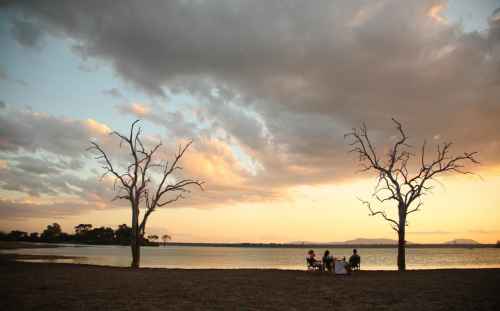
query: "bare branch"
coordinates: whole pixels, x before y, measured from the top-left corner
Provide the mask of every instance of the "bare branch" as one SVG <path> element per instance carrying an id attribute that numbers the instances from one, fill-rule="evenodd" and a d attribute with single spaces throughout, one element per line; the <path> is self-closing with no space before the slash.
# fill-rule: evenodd
<path id="1" fill-rule="evenodd" d="M 172 162 L 154 163 L 153 158 L 156 152 L 158 151 L 162 144 L 158 143 L 148 150 L 141 139 L 142 128 L 138 126 L 139 120 L 135 120 L 131 125 L 129 132 L 126 136 L 115 131 L 110 134 L 119 138 L 121 147 L 123 143 L 128 146 L 131 158 L 131 161 L 126 168 L 124 172 L 119 172 L 113 165 L 107 154 L 101 146 L 92 141 L 88 150 L 94 150 L 97 154 L 95 158 L 103 162 L 103 166 L 104 172 L 101 179 L 110 174 L 114 176 L 113 189 L 117 194 L 112 200 L 126 199 L 130 201 L 132 210 L 132 218 L 133 239 L 137 239 L 144 234 L 147 221 L 148 218 L 157 207 L 162 207 L 184 198 L 183 193 L 190 192 L 188 188 L 192 186 L 196 186 L 203 190 L 203 182 L 196 180 L 184 178 L 179 179 L 174 177 L 173 173 L 183 168 L 179 166 L 180 160 L 191 145 L 193 141 L 189 141 L 185 146 L 179 145 L 178 150 Z M 161 177 L 159 183 L 155 184 L 152 179 L 149 173 L 150 169 L 155 167 L 162 167 Z M 141 203 L 145 211 L 141 223 L 138 218 L 140 213 Z M 175 194 L 174 198 L 167 200 L 162 200 L 162 198 L 171 192 Z M 177 180 L 176 182 L 170 183 L 172 180 Z M 120 186 L 116 187 L 118 181 Z"/>
<path id="2" fill-rule="evenodd" d="M 391 227 L 394 231 L 399 232 L 399 223 L 395 220 L 387 216 L 387 215 L 384 211 L 380 210 L 379 211 L 375 211 L 371 208 L 371 204 L 368 201 L 357 198 L 365 205 L 366 205 L 369 210 L 370 214 L 370 216 L 373 216 L 380 215 L 382 218 L 390 223 Z"/>
<path id="3" fill-rule="evenodd" d="M 361 200 L 363 204 L 367 205 L 371 215 L 379 215 L 391 224 L 394 229 L 398 228 L 399 223 L 405 223 L 408 215 L 420 210 L 422 205 L 421 196 L 431 191 L 433 187 L 429 183 L 441 174 L 448 172 L 463 174 L 474 174 L 464 168 L 466 163 L 480 164 L 476 158 L 477 152 L 466 153 L 456 156 L 450 156 L 451 143 L 437 144 L 435 159 L 431 162 L 426 162 L 426 141 L 423 142 L 418 160 L 419 164 L 415 174 L 410 176 L 409 163 L 414 154 L 406 149 L 411 147 L 407 142 L 408 138 L 401 123 L 393 118 L 399 138 L 389 150 L 387 163 L 383 164 L 378 160 L 375 147 L 370 140 L 366 126 L 364 122 L 359 129 L 354 129 L 344 137 L 352 139 L 349 143 L 351 147 L 350 153 L 358 154 L 358 159 L 361 165 L 361 171 L 377 171 L 377 182 L 373 194 L 377 201 L 381 203 L 395 201 L 399 217 L 399 222 L 389 218 L 384 211 L 374 211 L 371 207 L 369 202 Z M 415 207 L 413 204 L 418 198 L 418 202 Z"/>
<path id="4" fill-rule="evenodd" d="M 110 160 L 105 152 L 97 143 L 93 142 L 91 142 L 92 146 L 86 149 L 89 150 L 96 150 L 100 154 L 99 159 L 104 159 L 105 161 L 105 166 L 102 167 L 106 170 L 106 171 L 102 177 L 103 178 L 106 174 L 110 173 L 114 175 L 120 181 L 123 186 L 124 187 L 130 191 L 131 189 L 130 185 L 123 179 L 122 175 L 117 172 L 113 166 Z"/>
<path id="5" fill-rule="evenodd" d="M 374 211 L 368 201 L 360 200 L 363 204 L 367 206 L 371 216 L 378 215 L 390 224 L 393 230 L 398 231 L 398 269 L 405 270 L 404 250 L 405 244 L 405 228 L 408 224 L 407 218 L 410 214 L 420 211 L 423 204 L 421 198 L 432 190 L 432 181 L 439 182 L 436 178 L 442 174 L 449 172 L 463 174 L 474 174 L 465 168 L 466 164 L 480 164 L 476 158 L 477 152 L 466 153 L 456 156 L 450 155 L 451 143 L 438 144 L 433 161 L 426 160 L 426 141 L 423 142 L 420 155 L 416 159 L 415 164 L 409 162 L 414 155 L 406 148 L 412 148 L 407 142 L 407 136 L 404 131 L 401 123 L 393 119 L 400 138 L 389 148 L 387 163 L 383 163 L 378 160 L 375 150 L 368 135 L 365 123 L 358 129 L 354 129 L 344 137 L 352 139 L 349 143 L 351 147 L 350 153 L 358 154 L 358 160 L 362 168 L 361 171 L 377 171 L 377 182 L 372 196 L 380 203 L 394 201 L 394 207 L 398 217 L 397 221 L 389 216 L 383 209 Z M 415 173 L 410 175 L 410 169 L 415 167 Z"/>
<path id="6" fill-rule="evenodd" d="M 421 202 L 418 202 L 417 206 L 414 208 L 407 211 L 406 210 L 406 215 L 408 215 L 412 213 L 420 210 L 420 208 L 423 204 L 423 202 L 419 201 Z"/>

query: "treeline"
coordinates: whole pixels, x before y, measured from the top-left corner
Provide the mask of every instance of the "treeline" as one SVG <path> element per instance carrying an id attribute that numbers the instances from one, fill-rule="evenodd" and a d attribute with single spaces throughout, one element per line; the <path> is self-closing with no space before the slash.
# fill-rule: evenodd
<path id="1" fill-rule="evenodd" d="M 43 233 L 33 232 L 29 233 L 24 231 L 14 230 L 9 233 L 0 232 L 0 240 L 5 241 L 43 242 L 52 243 L 79 243 L 105 245 L 130 245 L 132 232 L 132 228 L 124 224 L 119 225 L 115 231 L 109 227 L 99 227 L 93 228 L 92 224 L 80 224 L 74 227 L 74 234 L 64 233 L 58 223 L 54 223 L 47 226 Z M 157 246 L 161 243 L 157 240 L 161 239 L 156 235 L 150 235 L 142 238 L 142 245 Z M 161 237 L 164 244 L 171 239 L 170 236 L 165 234 Z"/>

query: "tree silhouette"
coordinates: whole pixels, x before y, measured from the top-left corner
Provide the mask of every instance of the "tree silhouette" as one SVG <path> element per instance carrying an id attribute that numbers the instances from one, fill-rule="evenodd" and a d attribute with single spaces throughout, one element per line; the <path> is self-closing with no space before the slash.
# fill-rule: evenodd
<path id="1" fill-rule="evenodd" d="M 132 229 L 125 224 L 120 224 L 115 232 L 115 237 L 117 241 L 121 244 L 125 244 L 130 245 L 132 236 Z"/>
<path id="2" fill-rule="evenodd" d="M 86 239 L 90 242 L 97 242 L 106 244 L 110 244 L 114 242 L 115 240 L 115 233 L 113 229 L 108 227 L 99 227 L 93 229 L 89 231 L 85 234 Z"/>
<path id="3" fill-rule="evenodd" d="M 158 235 L 149 235 L 147 236 L 148 240 L 157 241 L 159 239 Z"/>
<path id="4" fill-rule="evenodd" d="M 9 238 L 15 241 L 26 240 L 28 237 L 28 233 L 23 231 L 17 230 L 13 230 L 8 234 Z"/>
<path id="5" fill-rule="evenodd" d="M 124 199 L 130 202 L 132 213 L 132 233 L 131 242 L 132 260 L 131 267 L 138 268 L 140 264 L 140 244 L 143 239 L 148 218 L 157 208 L 165 206 L 183 198 L 183 193 L 189 192 L 188 186 L 196 186 L 202 189 L 203 182 L 196 180 L 179 178 L 173 174 L 180 169 L 179 162 L 192 142 L 187 143 L 184 147 L 180 146 L 172 162 L 155 162 L 155 153 L 159 150 L 161 143 L 157 144 L 149 150 L 145 147 L 140 137 L 142 131 L 140 127 L 135 128 L 139 120 L 132 122 L 128 136 L 123 135 L 115 131 L 111 133 L 119 138 L 121 147 L 122 143 L 128 147 L 131 158 L 127 168 L 121 171 L 119 166 L 113 165 L 107 154 L 101 146 L 95 142 L 91 142 L 92 146 L 88 149 L 97 153 L 96 159 L 101 161 L 105 172 L 102 177 L 110 174 L 115 180 L 115 186 L 118 185 L 116 199 Z M 159 168 L 161 171 L 159 180 L 155 182 L 151 168 Z M 143 213 L 142 221 L 139 217 L 142 209 Z M 169 194 L 174 194 L 171 198 L 166 198 Z"/>
<path id="6" fill-rule="evenodd" d="M 38 232 L 34 232 L 30 233 L 29 237 L 30 241 L 38 241 L 40 237 L 39 236 Z"/>
<path id="7" fill-rule="evenodd" d="M 87 232 L 92 229 L 92 224 L 80 224 L 74 227 L 75 230 L 75 234 L 83 234 Z"/>
<path id="8" fill-rule="evenodd" d="M 52 225 L 48 225 L 46 229 L 42 232 L 41 237 L 43 240 L 48 241 L 54 241 L 58 240 L 61 236 L 62 232 L 60 225 L 57 223 L 53 223 Z"/>
<path id="9" fill-rule="evenodd" d="M 369 201 L 361 200 L 368 208 L 371 216 L 379 215 L 390 224 L 392 228 L 398 235 L 398 270 L 402 271 L 406 270 L 405 255 L 405 229 L 407 225 L 407 216 L 420 210 L 423 203 L 421 200 L 423 195 L 427 194 L 432 188 L 432 182 L 438 176 L 447 172 L 454 172 L 464 174 L 472 174 L 464 169 L 464 162 L 479 163 L 475 158 L 477 152 L 467 153 L 457 156 L 450 156 L 451 143 L 438 144 L 435 153 L 435 158 L 429 162 L 426 158 L 426 142 L 424 142 L 416 165 L 410 166 L 409 162 L 415 155 L 408 150 L 412 147 L 407 144 L 407 137 L 399 121 L 392 119 L 396 126 L 399 137 L 389 150 L 387 156 L 384 160 L 377 154 L 376 149 L 369 137 L 365 123 L 358 129 L 354 129 L 344 136 L 350 140 L 351 151 L 359 156 L 359 161 L 362 166 L 361 172 L 371 171 L 376 172 L 378 176 L 377 183 L 373 195 L 379 203 L 390 202 L 395 202 L 397 217 L 391 217 L 382 206 L 377 210 L 373 209 Z M 410 175 L 410 170 L 415 166 L 415 173 Z"/>
<path id="10" fill-rule="evenodd" d="M 172 239 L 170 235 L 166 234 L 165 233 L 162 237 L 162 240 L 164 244 L 165 247 L 167 243 L 167 241 L 168 241 Z"/>

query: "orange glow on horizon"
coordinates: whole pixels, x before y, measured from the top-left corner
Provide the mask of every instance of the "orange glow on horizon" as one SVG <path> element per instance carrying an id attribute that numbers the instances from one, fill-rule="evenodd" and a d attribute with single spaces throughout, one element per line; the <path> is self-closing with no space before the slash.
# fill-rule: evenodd
<path id="1" fill-rule="evenodd" d="M 193 242 L 279 242 L 304 241 L 327 242 L 343 241 L 358 238 L 383 238 L 396 239 L 396 235 L 384 220 L 368 215 L 366 208 L 357 198 L 369 199 L 375 182 L 371 177 L 342 183 L 317 186 L 302 186 L 290 188 L 275 200 L 266 202 L 221 204 L 213 208 L 209 206 L 160 209 L 150 218 L 148 234 L 171 234 L 174 241 Z M 475 177 L 458 175 L 447 176 L 440 179 L 444 187 L 437 184 L 434 193 L 425 197 L 422 211 L 411 215 L 407 232 L 407 240 L 417 243 L 437 243 L 459 238 L 469 238 L 484 243 L 495 243 L 500 237 L 500 233 L 497 228 L 500 218 L 498 189 L 500 185 L 500 168 L 496 166 L 479 171 L 483 180 Z M 38 230 L 55 221 L 61 224 L 70 233 L 75 225 L 82 222 L 115 227 L 119 224 L 130 222 L 129 208 L 106 208 L 56 219 L 45 219 L 35 218 L 17 223 L 10 223 L 13 227 L 30 225 L 31 230 Z M 390 212 L 392 205 L 386 206 Z"/>

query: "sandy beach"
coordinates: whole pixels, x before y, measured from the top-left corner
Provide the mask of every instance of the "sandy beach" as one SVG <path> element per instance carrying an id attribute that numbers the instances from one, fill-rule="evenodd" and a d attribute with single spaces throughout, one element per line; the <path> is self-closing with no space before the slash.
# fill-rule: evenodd
<path id="1" fill-rule="evenodd" d="M 4 256 L 0 264 L 0 285 L 2 289 L 1 310 L 328 310 L 498 310 L 500 306 L 500 269 L 409 271 L 405 273 L 386 271 L 361 271 L 347 277 L 338 277 L 325 273 L 283 270 L 231 270 L 133 269 L 83 265 L 16 262 Z"/>

